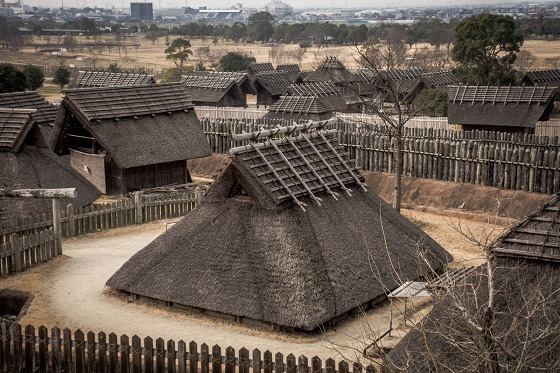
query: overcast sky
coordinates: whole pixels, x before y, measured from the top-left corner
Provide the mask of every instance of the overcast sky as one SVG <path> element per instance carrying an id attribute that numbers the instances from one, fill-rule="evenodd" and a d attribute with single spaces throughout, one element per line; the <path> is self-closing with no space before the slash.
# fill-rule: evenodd
<path id="1" fill-rule="evenodd" d="M 482 4 L 487 5 L 504 3 L 504 0 L 499 1 L 489 0 L 478 0 L 474 1 L 464 0 L 417 0 L 413 1 L 399 0 L 390 1 L 384 0 L 308 0 L 304 2 L 291 0 L 282 1 L 292 6 L 297 9 L 302 9 L 304 3 L 306 8 L 339 8 L 343 7 L 380 9 L 394 7 L 449 6 L 473 4 Z M 248 0 L 244 1 L 236 0 L 215 0 L 211 1 L 191 0 L 154 0 L 146 2 L 152 2 L 155 9 L 159 8 L 182 7 L 186 5 L 196 8 L 202 6 L 206 6 L 210 9 L 228 8 L 240 1 L 244 7 L 255 8 L 261 8 L 269 1 L 265 0 Z M 119 8 L 129 8 L 131 0 L 27 0 L 23 0 L 24 4 L 54 7 L 61 7 L 63 1 L 65 7 L 85 7 L 83 6 L 110 8 L 114 7 Z M 508 4 L 521 3 L 522 1 L 507 1 Z M 139 2 L 145 2 L 142 0 L 135 0 Z"/>

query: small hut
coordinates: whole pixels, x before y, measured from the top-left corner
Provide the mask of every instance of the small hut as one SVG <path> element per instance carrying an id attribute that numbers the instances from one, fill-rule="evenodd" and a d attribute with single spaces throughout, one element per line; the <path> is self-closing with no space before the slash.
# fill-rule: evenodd
<path id="1" fill-rule="evenodd" d="M 531 85 L 545 86 L 560 87 L 560 69 L 548 69 L 546 70 L 534 70 L 526 72 L 521 81 L 521 84 L 533 86 Z"/>
<path id="2" fill-rule="evenodd" d="M 119 72 L 97 71 L 79 71 L 79 74 L 75 84 L 75 88 L 105 87 L 124 86 L 136 85 L 155 84 L 156 82 L 153 75 L 149 75 L 144 73 L 129 73 Z"/>
<path id="3" fill-rule="evenodd" d="M 448 124 L 459 125 L 465 130 L 473 130 L 477 129 L 491 131 L 498 131 L 520 133 L 533 133 L 536 122 L 548 120 L 554 107 L 555 87 L 531 86 L 478 86 L 461 85 L 449 87 L 448 96 Z"/>
<path id="4" fill-rule="evenodd" d="M 18 189 L 23 188 L 77 188 L 78 199 L 63 200 L 63 203 L 71 203 L 76 207 L 83 207 L 95 201 L 100 195 L 99 191 L 89 182 L 71 167 L 68 162 L 56 155 L 48 148 L 35 118 L 36 109 L 12 109 L 0 108 L 0 188 Z M 27 198 L 0 198 L 0 220 L 23 218 L 44 214 L 50 214 L 52 206 L 50 200 Z"/>
<path id="5" fill-rule="evenodd" d="M 129 86 L 67 90 L 55 126 L 51 140 L 52 149 L 59 155 L 69 155 L 71 164 L 105 194 L 114 195 L 125 195 L 131 191 L 173 184 L 183 184 L 190 181 L 185 160 L 210 155 L 210 149 L 185 87 L 179 83 L 136 86 Z"/>
<path id="6" fill-rule="evenodd" d="M 448 253 L 416 226 L 386 204 L 363 184 L 363 177 L 341 147 L 333 139 L 333 132 L 322 131 L 327 121 L 234 136 L 235 140 L 247 139 L 253 141 L 250 145 L 232 149 L 233 159 L 212 185 L 200 206 L 172 228 L 136 254 L 107 281 L 108 286 L 141 296 L 160 300 L 174 305 L 191 307 L 213 314 L 230 317 L 234 320 L 298 330 L 310 330 L 330 325 L 361 308 L 367 308 L 385 299 L 386 290 L 397 288 L 396 278 L 414 279 L 440 268 L 451 259 Z M 284 138 L 272 140 L 284 134 Z M 390 268 L 397 269 L 398 276 Z"/>
<path id="7" fill-rule="evenodd" d="M 263 118 L 277 119 L 296 120 L 297 122 L 313 120 L 318 121 L 332 118 L 334 114 L 333 109 L 328 107 L 320 101 L 319 97 L 314 96 L 285 95 L 287 96 L 281 96 L 280 99 L 273 104 L 268 109 L 268 113 L 263 116 Z"/>
<path id="8" fill-rule="evenodd" d="M 200 71 L 194 71 L 182 76 L 184 78 L 191 76 L 205 76 L 227 78 L 233 79 L 237 84 L 243 93 L 245 97 L 249 94 L 252 95 L 256 95 L 257 93 L 256 89 L 247 72 L 239 71 Z"/>
<path id="9" fill-rule="evenodd" d="M 484 326 L 484 318 L 489 316 L 485 311 L 489 296 L 488 285 L 490 276 L 486 266 L 482 266 L 464 281 L 450 285 L 429 314 L 398 343 L 388 356 L 387 367 L 406 367 L 407 372 L 445 371 L 450 372 L 489 372 L 488 363 L 496 363 L 505 371 L 531 372 L 536 371 L 556 372 L 560 370 L 560 337 L 560 222 L 558 216 L 560 209 L 560 199 L 557 195 L 492 243 L 491 249 L 494 272 L 492 278 L 494 293 L 493 321 L 488 324 L 496 345 L 495 357 L 489 359 L 484 349 L 489 341 L 476 325 Z"/>
<path id="10" fill-rule="evenodd" d="M 235 78 L 221 75 L 184 75 L 181 82 L 186 88 L 192 102 L 196 106 L 236 107 L 247 107 L 246 95 L 241 89 Z"/>
<path id="11" fill-rule="evenodd" d="M 58 107 L 48 102 L 36 91 L 28 91 L 24 92 L 16 92 L 0 94 L 0 108 L 12 108 L 33 109 L 37 110 L 32 114 L 42 133 L 46 141 L 48 141 L 58 112 Z"/>
<path id="12" fill-rule="evenodd" d="M 332 82 L 336 84 L 347 85 L 351 83 L 355 83 L 357 81 L 357 77 L 345 67 L 339 59 L 335 56 L 326 56 L 324 60 L 319 65 L 317 68 L 303 79 L 304 82 Z"/>
<path id="13" fill-rule="evenodd" d="M 361 112 L 364 100 L 359 97 L 355 92 L 348 88 L 338 87 L 333 83 L 327 82 L 315 82 L 313 83 L 307 83 L 296 85 L 292 85 L 288 88 L 287 92 L 289 95 L 318 97 L 319 101 L 326 107 L 337 112 Z M 343 89 L 346 93 L 343 94 Z"/>
<path id="14" fill-rule="evenodd" d="M 256 74 L 254 77 L 254 82 L 257 92 L 257 108 L 261 105 L 267 106 L 272 104 L 278 100 L 280 96 L 285 94 L 288 87 L 292 83 L 286 72 L 280 71 L 271 71 Z"/>

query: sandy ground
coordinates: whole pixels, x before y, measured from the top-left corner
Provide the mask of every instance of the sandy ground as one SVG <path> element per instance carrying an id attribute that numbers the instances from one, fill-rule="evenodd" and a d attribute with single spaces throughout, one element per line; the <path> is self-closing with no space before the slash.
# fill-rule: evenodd
<path id="1" fill-rule="evenodd" d="M 194 341 L 198 343 L 217 344 L 224 348 L 230 345 L 237 349 L 244 347 L 299 355 L 340 358 L 340 354 L 349 359 L 353 357 L 353 351 L 374 336 L 382 333 L 389 328 L 391 305 L 387 301 L 378 308 L 344 322 L 337 329 L 313 335 L 288 334 L 242 325 L 202 315 L 176 310 L 155 304 L 131 300 L 105 287 L 105 282 L 126 260 L 165 230 L 163 221 L 139 226 L 122 228 L 64 241 L 64 255 L 19 274 L 0 279 L 0 288 L 8 288 L 32 293 L 34 298 L 21 324 L 67 327 L 73 330 L 114 332 L 118 334 L 158 337 L 166 339 Z M 404 211 L 405 215 L 412 219 L 455 256 L 457 265 L 472 265 L 481 261 L 478 249 L 450 227 L 450 223 L 458 225 L 458 220 L 416 211 Z M 394 309 L 396 331 L 383 340 L 388 346 L 398 341 L 406 330 L 402 319 L 403 302 L 395 302 Z M 415 305 L 408 303 L 408 321 L 421 316 L 430 309 L 426 300 Z M 487 223 L 462 221 L 463 226 L 475 231 L 489 227 Z M 417 313 L 412 317 L 410 308 L 416 308 Z"/>

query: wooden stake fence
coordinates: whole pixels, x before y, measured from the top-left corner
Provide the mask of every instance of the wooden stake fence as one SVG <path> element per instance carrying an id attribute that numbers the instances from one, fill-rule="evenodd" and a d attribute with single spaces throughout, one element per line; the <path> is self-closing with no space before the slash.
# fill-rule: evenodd
<path id="1" fill-rule="evenodd" d="M 28 324 L 24 329 L 16 322 L 10 326 L 3 321 L 0 333 L 0 367 L 3 372 L 58 372 L 149 373 L 336 373 L 375 373 L 374 365 L 364 367 L 358 363 L 350 364 L 330 358 L 323 361 L 316 356 L 310 359 L 302 355 L 297 357 L 293 354 L 286 355 L 256 349 L 251 352 L 244 347 L 237 351 L 231 347 L 223 349 L 217 345 L 211 347 L 204 343 L 199 346 L 195 341 L 188 342 L 158 339 L 154 340 L 150 337 L 142 339 L 136 335 L 132 336 L 101 333 L 62 330 L 56 327 L 49 330 L 43 326 L 36 328 Z"/>
<path id="2" fill-rule="evenodd" d="M 178 218 L 185 215 L 199 204 L 202 197 L 202 192 L 199 188 L 192 192 L 186 192 L 151 195 L 135 194 L 135 197 L 113 203 L 97 204 L 82 208 L 74 208 L 71 203 L 59 212 L 61 229 L 60 237 L 72 237 L 130 225 L 146 223 L 164 219 Z M 12 274 L 61 254 L 57 248 L 60 241 L 53 227 L 53 216 L 41 215 L 33 217 L 0 222 L 0 276 Z"/>

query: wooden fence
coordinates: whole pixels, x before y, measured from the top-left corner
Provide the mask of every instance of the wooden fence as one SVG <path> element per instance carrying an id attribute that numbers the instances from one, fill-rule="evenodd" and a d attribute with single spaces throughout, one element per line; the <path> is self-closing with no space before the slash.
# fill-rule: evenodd
<path id="1" fill-rule="evenodd" d="M 535 135 L 540 136 L 560 136 L 560 121 L 550 121 L 540 122 L 540 121 L 536 123 L 535 128 Z"/>
<path id="2" fill-rule="evenodd" d="M 55 327 L 50 330 L 43 326 L 38 328 L 28 325 L 24 329 L 17 323 L 10 325 L 3 321 L 1 325 L 0 340 L 0 367 L 3 372 L 63 372 L 144 373 L 223 373 L 364 373 L 372 373 L 376 371 L 373 365 L 364 367 L 359 363 L 348 364 L 344 361 L 335 362 L 331 357 L 323 361 L 316 356 L 310 359 L 302 355 L 297 357 L 293 354 L 286 355 L 255 349 L 250 353 L 248 349 L 242 348 L 236 352 L 231 346 L 224 349 L 217 345 L 211 347 L 206 344 L 198 346 L 196 342 L 190 342 L 156 339 L 133 336 L 111 334 L 64 330 Z"/>
<path id="3" fill-rule="evenodd" d="M 482 131 L 460 131 L 429 128 L 413 127 L 404 129 L 404 172 L 406 176 L 456 182 L 550 194 L 560 192 L 560 138 L 556 136 L 548 137 L 544 136 Z M 396 140 L 386 126 L 350 121 L 339 120 L 328 128 L 338 130 L 338 139 L 350 156 L 362 170 L 368 171 L 393 173 L 394 169 Z M 258 120 L 246 120 L 224 119 L 219 120 L 203 119 L 202 123 L 209 142 L 214 152 L 227 153 L 231 147 L 246 145 L 245 142 L 234 142 L 227 136 L 231 132 L 237 133 L 255 131 L 260 129 L 293 124 L 293 122 L 278 122 Z"/>
<path id="4" fill-rule="evenodd" d="M 192 192 L 182 192 L 144 195 L 136 192 L 132 198 L 116 202 L 101 204 L 96 204 L 82 208 L 75 208 L 70 204 L 60 212 L 61 231 L 61 238 L 55 235 L 53 229 L 53 217 L 44 215 L 11 221 L 0 222 L 0 276 L 12 274 L 61 254 L 56 248 L 56 242 L 64 237 L 71 237 L 131 225 L 151 222 L 162 219 L 169 219 L 183 216 L 196 207 L 202 197 L 202 192 L 199 188 Z"/>
<path id="5" fill-rule="evenodd" d="M 220 119 L 238 119 L 242 120 L 249 119 L 260 119 L 269 111 L 264 108 L 250 108 L 228 107 L 197 106 L 196 105 L 195 110 L 199 118 Z"/>

